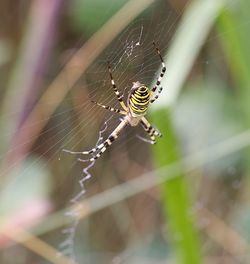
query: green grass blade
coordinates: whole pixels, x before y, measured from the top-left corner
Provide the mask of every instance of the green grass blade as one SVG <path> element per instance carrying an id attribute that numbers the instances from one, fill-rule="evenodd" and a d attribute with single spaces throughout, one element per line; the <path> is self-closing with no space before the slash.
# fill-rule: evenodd
<path id="1" fill-rule="evenodd" d="M 179 174 L 177 177 L 163 184 L 161 190 L 162 200 L 165 216 L 166 214 L 166 222 L 170 227 L 171 231 L 169 235 L 174 242 L 174 246 L 177 254 L 178 263 L 195 264 L 201 263 L 201 257 L 199 241 L 193 224 L 194 220 L 191 211 L 191 203 L 186 179 L 184 174 Z M 163 134 L 163 136 L 154 147 L 154 156 L 157 167 L 161 167 L 179 160 L 180 158 L 179 144 L 176 138 L 175 133 L 172 128 L 170 119 L 168 113 L 164 110 L 158 110 L 153 113 L 154 122 L 158 124 L 158 127 Z"/>
<path id="2" fill-rule="evenodd" d="M 221 14 L 219 18 L 218 28 L 221 33 L 221 37 L 220 39 L 222 44 L 232 73 L 237 83 L 237 94 L 240 99 L 241 104 L 240 104 L 246 114 L 247 124 L 249 119 L 250 113 L 249 107 L 250 97 L 249 89 L 250 83 L 250 51 L 249 53 L 250 38 L 248 32 L 248 22 L 250 13 L 249 9 L 250 7 L 250 3 L 242 0 L 239 6 L 240 10 L 239 9 L 240 15 L 234 10 L 225 10 Z"/>

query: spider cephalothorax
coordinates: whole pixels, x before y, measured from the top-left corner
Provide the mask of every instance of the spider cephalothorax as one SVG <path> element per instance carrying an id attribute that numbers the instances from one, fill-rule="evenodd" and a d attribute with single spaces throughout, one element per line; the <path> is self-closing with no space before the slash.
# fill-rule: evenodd
<path id="1" fill-rule="evenodd" d="M 161 136 L 161 133 L 150 124 L 145 117 L 147 111 L 150 103 L 153 103 L 159 96 L 162 90 L 160 86 L 161 81 L 166 71 L 165 64 L 159 50 L 153 42 L 157 53 L 161 61 L 162 67 L 161 72 L 156 82 L 155 86 L 151 89 L 146 86 L 138 81 L 134 82 L 132 87 L 128 95 L 127 104 L 124 104 L 123 97 L 118 90 L 114 81 L 112 73 L 111 66 L 108 66 L 111 82 L 113 89 L 122 108 L 122 110 L 101 104 L 97 102 L 93 101 L 92 102 L 112 112 L 120 114 L 124 116 L 119 124 L 116 128 L 104 142 L 99 144 L 94 148 L 88 151 L 76 152 L 65 150 L 64 151 L 74 154 L 93 154 L 93 157 L 87 160 L 81 160 L 84 161 L 93 161 L 99 158 L 105 151 L 114 141 L 119 135 L 123 128 L 127 125 L 136 126 L 140 123 L 149 136 L 152 144 L 156 143 L 156 136 Z"/>

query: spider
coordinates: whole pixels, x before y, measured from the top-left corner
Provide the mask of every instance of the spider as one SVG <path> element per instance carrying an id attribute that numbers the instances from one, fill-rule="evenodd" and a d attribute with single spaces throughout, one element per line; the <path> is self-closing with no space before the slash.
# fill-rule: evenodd
<path id="1" fill-rule="evenodd" d="M 153 41 L 153 44 L 162 64 L 162 68 L 159 76 L 154 87 L 151 89 L 146 86 L 138 81 L 134 82 L 128 95 L 127 103 L 125 103 L 121 94 L 118 90 L 113 77 L 111 67 L 108 63 L 108 68 L 111 81 L 111 84 L 122 109 L 116 109 L 112 107 L 104 105 L 95 101 L 92 101 L 94 104 L 108 110 L 119 114 L 123 116 L 120 123 L 109 136 L 106 140 L 90 150 L 81 152 L 75 152 L 67 150 L 62 150 L 72 154 L 85 154 L 89 155 L 92 154 L 92 158 L 86 160 L 78 159 L 81 161 L 93 161 L 98 159 L 106 150 L 118 137 L 123 129 L 128 125 L 133 127 L 141 124 L 143 128 L 148 134 L 150 138 L 150 143 L 155 145 L 156 141 L 156 137 L 162 137 L 161 133 L 149 123 L 149 122 L 145 117 L 147 111 L 150 103 L 153 103 L 159 96 L 162 91 L 163 87 L 160 87 L 161 81 L 166 71 L 166 67 L 162 57 L 159 49 Z"/>

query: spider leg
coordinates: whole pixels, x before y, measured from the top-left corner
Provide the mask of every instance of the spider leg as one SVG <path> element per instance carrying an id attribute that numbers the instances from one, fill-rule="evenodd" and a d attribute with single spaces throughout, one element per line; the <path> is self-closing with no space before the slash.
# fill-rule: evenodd
<path id="1" fill-rule="evenodd" d="M 117 88 L 113 77 L 111 67 L 109 62 L 108 66 L 110 77 L 112 86 L 115 93 L 120 104 L 125 111 L 127 111 L 127 108 L 122 98 L 123 98 L 123 95 L 121 95 Z"/>
<path id="2" fill-rule="evenodd" d="M 152 92 L 154 92 L 158 89 L 156 88 L 159 88 L 161 81 L 166 71 L 166 67 L 161 54 L 159 49 L 156 45 L 154 41 L 153 44 L 160 59 L 162 66 L 161 72 L 157 80 L 155 85 L 152 89 Z"/>
<path id="3" fill-rule="evenodd" d="M 155 138 L 156 136 L 161 137 L 162 135 L 158 130 L 151 125 L 145 117 L 142 117 L 142 119 L 140 121 L 141 124 L 144 129 L 148 134 L 153 143 L 156 143 L 156 138 Z"/>
<path id="4" fill-rule="evenodd" d="M 157 93 L 157 94 L 154 95 L 153 99 L 150 100 L 150 103 L 153 103 L 157 98 L 158 100 L 159 96 L 163 89 L 164 88 L 160 87 Z"/>
<path id="5" fill-rule="evenodd" d="M 128 114 L 126 112 L 119 109 L 116 109 L 112 107 L 101 104 L 95 101 L 92 100 L 90 101 L 96 105 L 100 106 L 101 107 L 112 112 L 118 113 L 124 115 Z"/>
<path id="6" fill-rule="evenodd" d="M 139 135 L 136 135 L 136 137 L 145 142 L 151 144 L 156 144 L 155 138 L 153 141 L 151 138 L 149 139 L 143 137 Z"/>
<path id="7" fill-rule="evenodd" d="M 79 161 L 83 161 L 84 162 L 88 161 L 92 161 L 96 160 L 105 152 L 108 147 L 112 145 L 113 142 L 117 139 L 120 134 L 120 133 L 124 127 L 128 124 L 128 121 L 125 119 L 123 119 L 117 127 L 104 142 L 98 145 L 94 148 L 91 150 L 86 152 L 82 152 L 82 154 L 91 154 L 97 152 L 92 158 L 85 160 L 79 159 Z"/>
<path id="8" fill-rule="evenodd" d="M 74 155 L 77 154 L 85 154 L 83 155 L 87 154 L 91 154 L 97 151 L 99 149 L 96 148 L 94 148 L 88 151 L 78 151 L 80 152 L 76 151 L 72 151 L 65 149 L 61 150 L 64 152 L 69 153 Z"/>

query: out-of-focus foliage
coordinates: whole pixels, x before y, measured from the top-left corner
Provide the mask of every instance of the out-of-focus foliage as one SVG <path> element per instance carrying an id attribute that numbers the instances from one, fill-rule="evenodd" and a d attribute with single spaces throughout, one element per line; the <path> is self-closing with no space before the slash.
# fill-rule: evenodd
<path id="1" fill-rule="evenodd" d="M 13 175 L 10 176 L 5 184 L 5 187 L 2 191 L 0 197 L 0 211 L 1 217 L 5 217 L 13 213 L 27 204 L 31 201 L 41 200 L 46 199 L 50 191 L 48 187 L 50 184 L 50 180 L 51 176 L 49 170 L 48 172 L 46 164 L 42 159 L 38 162 L 36 157 L 27 160 L 23 165 L 23 167 L 17 174 L 13 170 Z"/>
<path id="2" fill-rule="evenodd" d="M 98 0 L 91 1 L 91 0 L 84 1 L 80 0 L 73 0 L 70 6 L 70 21 L 74 30 L 76 30 L 80 32 L 84 31 L 85 36 L 89 36 L 95 32 L 113 15 L 127 2 L 125 0 L 121 0 L 117 1 L 115 0 L 109 1 L 108 6 L 106 1 Z"/>
<path id="3" fill-rule="evenodd" d="M 195 170 L 186 172 L 184 163 L 179 172 L 161 186 L 131 195 L 110 206 L 105 203 L 109 188 L 120 186 L 119 194 L 126 196 L 122 184 L 153 170 L 157 186 L 159 177 L 164 176 L 168 169 L 160 170 L 165 166 L 177 163 L 197 152 L 220 144 L 249 129 L 250 111 L 250 36 L 249 32 L 250 4 L 248 0 L 228 0 L 203 46 L 176 101 L 171 109 L 165 107 L 152 113 L 153 124 L 163 132 L 163 138 L 158 139 L 157 146 L 148 145 L 136 138 L 137 130 L 124 130 L 120 138 L 95 164 L 91 169 L 92 178 L 85 182 L 84 200 L 88 203 L 82 212 L 83 218 L 74 229 L 75 237 L 69 244 L 70 249 L 74 250 L 78 263 L 183 263 L 187 264 L 204 263 L 249 263 L 250 219 L 249 173 L 250 153 L 247 142 L 244 149 L 231 154 L 222 148 L 223 158 L 197 166 Z M 4 217 L 0 229 L 0 263 L 11 264 L 21 263 L 49 263 L 46 250 L 33 252 L 18 244 L 12 244 L 4 232 L 13 231 L 17 225 L 29 230 L 39 223 L 35 230 L 37 237 L 57 249 L 65 239 L 62 230 L 69 218 L 65 217 L 65 212 L 69 212 L 72 197 L 80 193 L 79 183 L 85 163 L 78 162 L 76 157 L 61 152 L 66 145 L 75 150 L 85 150 L 95 143 L 100 128 L 107 116 L 101 109 L 93 107 L 89 98 L 114 106 L 118 105 L 113 92 L 102 87 L 111 87 L 104 52 L 96 61 L 64 98 L 59 96 L 62 89 L 57 89 L 43 105 L 39 100 L 49 89 L 50 85 L 77 48 L 97 32 L 127 1 L 76 0 L 65 3 L 59 0 L 9 1 L 0 1 L 0 116 L 1 178 L 0 211 Z M 196 1 L 169 0 L 168 5 L 163 1 L 157 1 L 139 18 L 142 28 L 133 21 L 127 31 L 129 42 L 136 32 L 157 38 L 163 54 L 169 43 L 165 43 L 164 26 L 170 27 L 169 38 L 177 26 L 190 3 Z M 157 76 L 155 54 L 151 49 L 151 43 L 144 44 L 131 62 L 129 56 L 136 50 L 138 38 L 127 44 L 129 49 L 119 58 L 120 52 L 126 43 L 115 40 L 107 47 L 118 61 L 127 60 L 130 64 L 114 68 L 114 75 L 118 85 L 128 79 L 128 83 L 118 88 L 126 90 L 139 76 L 150 82 Z M 8 89 L 17 68 L 24 73 L 13 93 Z M 40 109 L 38 117 L 23 130 L 23 125 L 38 105 Z M 66 75 L 60 87 L 65 87 L 78 69 L 73 67 Z M 115 116 L 102 136 L 106 136 L 120 120 Z M 59 99 L 60 106 L 48 116 L 44 114 Z M 44 35 L 38 30 L 49 21 L 49 25 Z M 45 121 L 46 125 L 36 136 L 36 128 Z M 179 14 L 173 19 L 163 16 L 167 13 Z M 28 139 L 18 138 L 25 131 L 30 135 Z M 183 50 L 186 44 L 184 40 L 181 46 L 172 48 Z M 97 198 L 104 191 L 100 204 L 96 204 Z M 31 81 L 23 89 L 22 85 L 27 79 Z M 30 36 L 31 32 L 37 32 L 37 38 Z M 167 94 L 169 89 L 165 86 L 162 93 Z M 148 184 L 144 177 L 140 185 Z M 31 57 L 24 57 L 25 50 Z M 151 22 L 143 25 L 143 19 Z M 163 6 L 172 7 L 166 11 Z M 45 37 L 38 42 L 38 36 Z M 30 70 L 29 65 L 37 65 Z M 140 28 L 138 32 L 132 26 Z M 183 61 L 183 67 L 189 62 Z M 195 0 L 199 3 L 206 0 Z"/>

